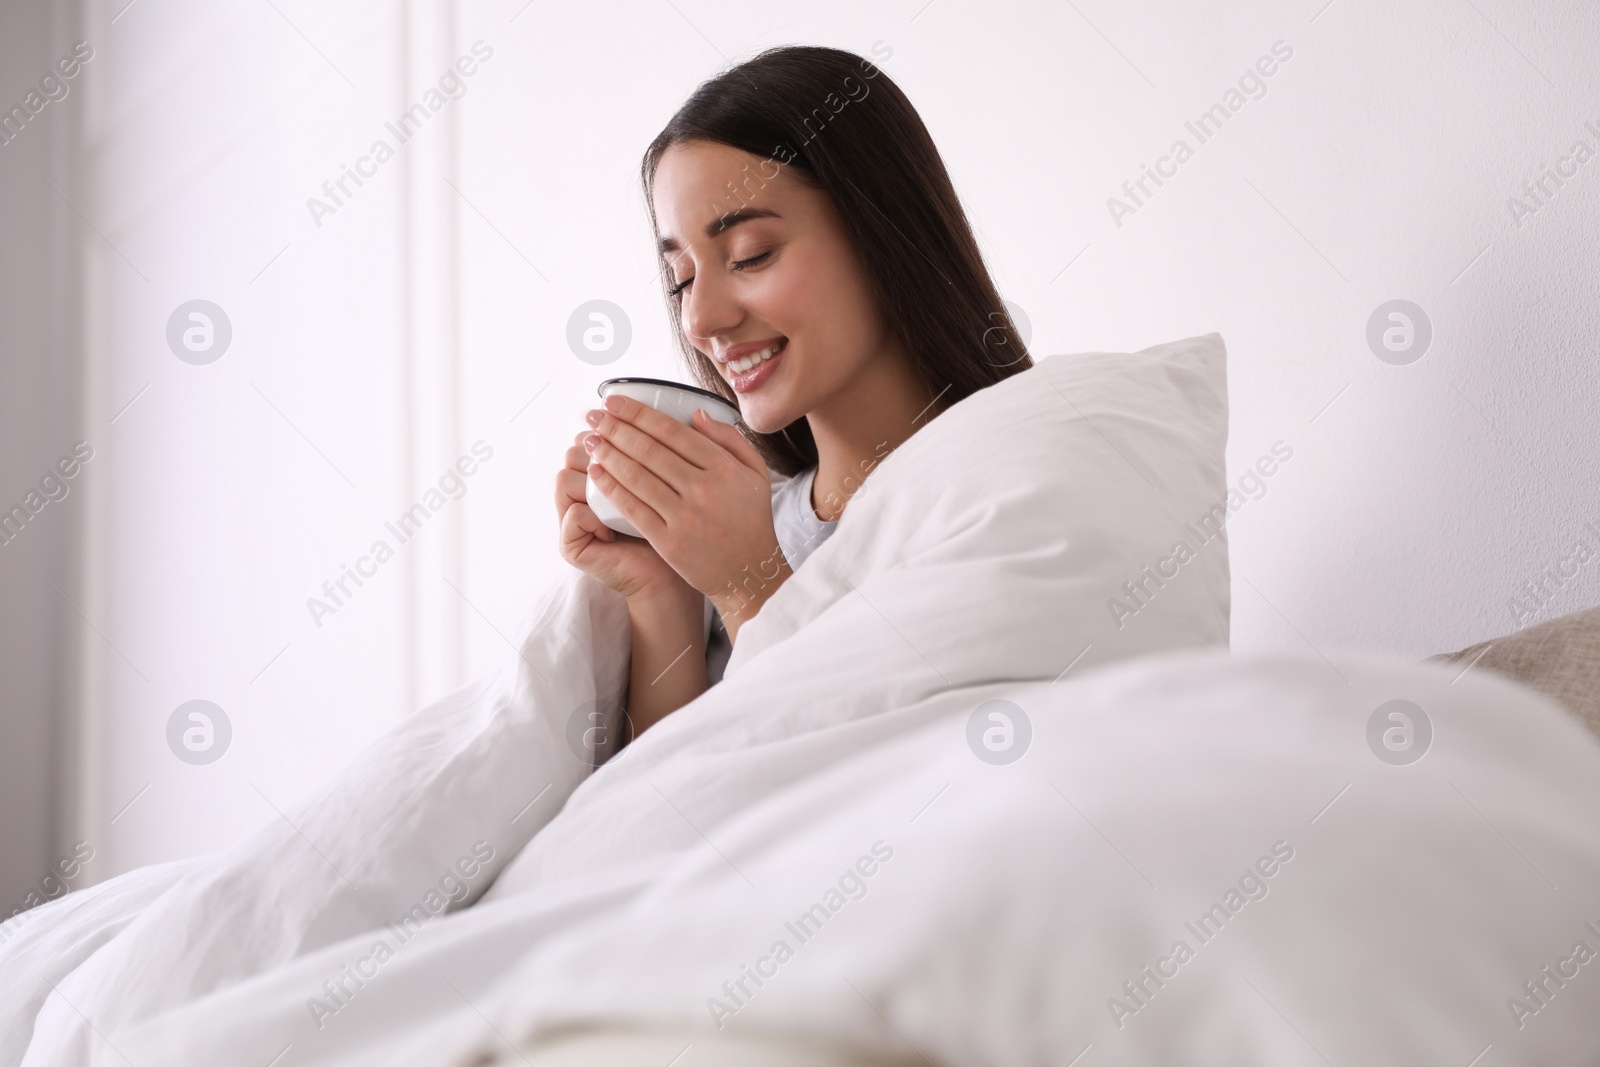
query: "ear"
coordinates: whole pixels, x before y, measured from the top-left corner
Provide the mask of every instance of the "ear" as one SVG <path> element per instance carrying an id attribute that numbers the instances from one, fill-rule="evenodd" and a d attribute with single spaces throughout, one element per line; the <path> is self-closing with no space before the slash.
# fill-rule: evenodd
<path id="1" fill-rule="evenodd" d="M 765 475 L 767 468 L 765 457 L 736 427 L 713 418 L 702 409 L 698 409 L 692 418 L 693 425 L 711 440 L 731 453 L 742 463 L 753 470 Z"/>

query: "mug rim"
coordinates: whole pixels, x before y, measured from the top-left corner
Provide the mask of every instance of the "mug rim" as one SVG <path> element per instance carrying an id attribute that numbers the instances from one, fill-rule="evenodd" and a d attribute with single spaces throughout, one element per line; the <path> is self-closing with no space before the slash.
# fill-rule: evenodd
<path id="1" fill-rule="evenodd" d="M 632 384 L 636 383 L 671 387 L 691 392 L 720 402 L 738 414 L 740 410 L 737 405 L 718 394 L 702 388 L 685 383 L 649 377 L 627 376 L 606 379 L 597 386 L 597 395 L 604 396 L 604 391 L 607 386 L 619 384 Z"/>

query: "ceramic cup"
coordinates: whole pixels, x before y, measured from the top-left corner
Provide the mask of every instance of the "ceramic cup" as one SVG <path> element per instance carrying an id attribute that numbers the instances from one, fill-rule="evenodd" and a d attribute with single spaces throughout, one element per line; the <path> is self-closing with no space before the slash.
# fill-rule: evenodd
<path id="1" fill-rule="evenodd" d="M 687 426 L 692 426 L 691 420 L 696 410 L 704 410 L 717 421 L 732 425 L 739 420 L 739 408 L 722 397 L 694 386 L 654 378 L 625 377 L 609 379 L 601 383 L 597 390 L 603 403 L 611 395 L 627 396 L 668 415 Z M 644 536 L 610 502 L 599 490 L 591 477 L 586 484 L 586 501 L 604 525 L 617 532 L 636 537 Z"/>

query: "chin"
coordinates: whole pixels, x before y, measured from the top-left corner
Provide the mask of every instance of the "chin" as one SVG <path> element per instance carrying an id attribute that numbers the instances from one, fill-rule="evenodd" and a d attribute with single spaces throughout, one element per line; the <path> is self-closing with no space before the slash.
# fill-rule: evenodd
<path id="1" fill-rule="evenodd" d="M 753 402 L 746 400 L 740 403 L 742 421 L 754 432 L 762 434 L 777 434 L 801 416 L 790 411 L 787 404 L 773 404 L 770 399 L 765 397 Z"/>
<path id="2" fill-rule="evenodd" d="M 806 415 L 809 409 L 805 398 L 798 387 L 805 383 L 787 381 L 790 372 L 787 368 L 780 366 L 777 373 L 753 393 L 735 393 L 741 419 L 752 431 L 762 434 L 777 434 L 792 423 Z"/>
<path id="3" fill-rule="evenodd" d="M 773 417 L 766 411 L 760 408 L 754 411 L 745 409 L 741 404 L 741 418 L 748 427 L 753 431 L 760 434 L 772 434 L 777 433 L 793 421 Z"/>

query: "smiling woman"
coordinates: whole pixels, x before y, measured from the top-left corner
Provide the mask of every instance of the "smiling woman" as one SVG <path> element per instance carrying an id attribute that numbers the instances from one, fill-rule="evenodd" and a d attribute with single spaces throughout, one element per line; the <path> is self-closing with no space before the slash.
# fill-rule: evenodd
<path id="1" fill-rule="evenodd" d="M 569 450 L 555 490 L 563 558 L 626 596 L 633 633 L 628 713 L 639 732 L 717 683 L 739 629 L 830 534 L 872 467 L 950 405 L 1033 364 L 988 273 L 937 148 L 909 100 L 875 64 L 848 52 L 817 47 L 774 48 L 702 84 L 647 149 L 640 169 L 673 325 L 689 370 L 698 384 L 738 405 L 742 427 L 697 421 L 689 428 L 635 401 L 612 396 Z M 589 475 L 644 538 L 619 536 L 599 522 L 584 500 Z"/>

